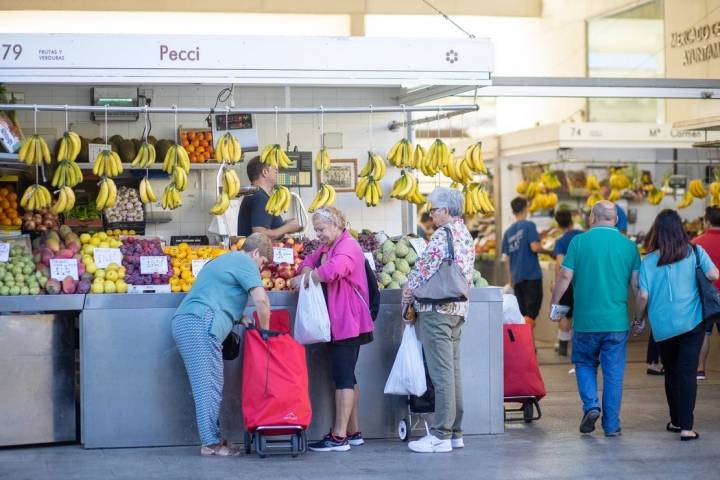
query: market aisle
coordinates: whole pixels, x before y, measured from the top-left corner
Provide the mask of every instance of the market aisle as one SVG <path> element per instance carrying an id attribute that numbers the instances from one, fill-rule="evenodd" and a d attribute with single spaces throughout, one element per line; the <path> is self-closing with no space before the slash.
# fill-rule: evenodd
<path id="1" fill-rule="evenodd" d="M 450 454 L 424 456 L 407 452 L 404 445 L 397 441 L 373 441 L 346 454 L 307 454 L 301 458 L 278 457 L 262 460 L 255 456 L 236 459 L 200 458 L 195 447 L 105 450 L 84 450 L 78 446 L 37 447 L 0 449 L 0 478 L 19 479 L 51 478 L 56 479 L 191 479 L 244 478 L 281 476 L 288 479 L 391 478 L 435 479 L 442 477 L 478 478 L 480 471 L 483 478 L 537 479 L 544 478 L 609 478 L 658 479 L 684 474 L 689 478 L 714 477 L 716 470 L 715 456 L 720 435 L 720 412 L 716 407 L 720 399 L 720 372 L 712 370 L 708 381 L 701 383 L 696 411 L 697 427 L 703 437 L 699 442 L 681 443 L 674 434 L 665 432 L 666 409 L 661 378 L 646 376 L 644 363 L 633 361 L 628 368 L 623 409 L 623 437 L 608 440 L 600 435 L 582 438 L 578 435 L 579 407 L 573 376 L 567 374 L 568 364 L 549 365 L 542 368 L 551 394 L 542 402 L 544 419 L 531 425 L 509 424 L 505 435 L 466 438 L 467 449 Z M 640 359 L 644 344 L 631 344 L 630 359 Z"/>

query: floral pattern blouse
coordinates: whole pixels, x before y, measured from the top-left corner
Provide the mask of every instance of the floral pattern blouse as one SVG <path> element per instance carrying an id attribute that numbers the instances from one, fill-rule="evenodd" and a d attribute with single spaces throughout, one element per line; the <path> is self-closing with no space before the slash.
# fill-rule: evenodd
<path id="1" fill-rule="evenodd" d="M 415 264 L 412 270 L 408 275 L 408 281 L 403 292 L 403 303 L 407 304 L 413 301 L 413 294 L 414 290 L 426 283 L 439 268 L 443 260 L 449 257 L 447 235 L 444 227 L 436 229 L 426 248 Z M 461 218 L 454 218 L 444 226 L 448 227 L 452 235 L 455 258 L 455 263 L 459 265 L 470 287 L 472 287 L 472 282 L 475 259 L 475 253 L 472 237 Z M 425 312 L 432 311 L 434 307 L 437 312 L 449 315 L 467 316 L 469 301 L 463 302 L 454 302 L 437 306 L 415 303 L 415 307 L 418 312 Z"/>

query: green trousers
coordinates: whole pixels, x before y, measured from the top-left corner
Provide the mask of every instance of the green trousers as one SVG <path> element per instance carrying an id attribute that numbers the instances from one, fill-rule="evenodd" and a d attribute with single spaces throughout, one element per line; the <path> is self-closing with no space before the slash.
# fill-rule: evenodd
<path id="1" fill-rule="evenodd" d="M 429 375 L 433 383 L 435 391 L 435 410 L 434 417 L 431 427 L 431 433 L 439 439 L 462 438 L 462 432 L 461 425 L 463 414 L 462 384 L 460 366 L 460 351 L 461 329 L 464 322 L 464 317 L 443 314 L 434 312 L 419 312 L 416 327 L 417 335 L 422 344 Z"/>

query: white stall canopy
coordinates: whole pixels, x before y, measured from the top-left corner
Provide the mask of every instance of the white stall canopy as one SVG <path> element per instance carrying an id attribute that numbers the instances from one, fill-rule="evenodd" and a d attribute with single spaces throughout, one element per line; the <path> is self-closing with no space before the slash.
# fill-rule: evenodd
<path id="1" fill-rule="evenodd" d="M 191 36 L 63 34 L 1 34 L 0 39 L 0 82 L 14 83 L 159 84 L 218 84 L 398 86 L 407 88 L 425 85 L 490 85 L 493 66 L 493 46 L 489 39 L 326 37 Z"/>

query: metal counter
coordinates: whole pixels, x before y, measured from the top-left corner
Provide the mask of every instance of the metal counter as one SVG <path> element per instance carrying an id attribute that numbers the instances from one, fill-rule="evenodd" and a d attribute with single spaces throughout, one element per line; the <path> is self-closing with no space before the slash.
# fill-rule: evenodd
<path id="1" fill-rule="evenodd" d="M 194 445 L 199 443 L 195 421 L 194 405 L 185 370 L 171 334 L 171 318 L 185 294 L 140 294 L 136 295 L 88 295 L 80 319 L 81 383 L 81 440 L 86 448 Z M 503 433 L 502 294 L 496 287 L 472 290 L 470 313 L 463 328 L 462 355 L 465 407 L 464 429 L 467 434 Z M 381 310 L 375 325 L 375 341 L 362 347 L 356 371 L 361 393 L 359 417 L 364 435 L 368 438 L 397 438 L 397 423 L 404 415 L 404 397 L 383 395 L 383 389 L 402 335 L 403 324 L 400 320 L 400 291 L 383 291 Z M 322 437 L 331 427 L 334 413 L 334 388 L 325 345 L 313 345 L 306 348 L 314 419 L 308 433 L 310 439 Z M 221 420 L 224 435 L 234 442 L 242 442 L 241 383 L 241 354 L 237 360 L 225 363 L 225 381 Z M 297 296 L 294 292 L 270 292 L 272 309 L 288 309 L 293 320 Z M 254 308 L 250 303 L 245 313 L 250 316 Z"/>
<path id="2" fill-rule="evenodd" d="M 84 295 L 9 296 L 0 297 L 0 343 L 0 383 L 3 387 L 0 404 L 0 446 L 73 441 L 77 440 L 77 426 L 75 384 L 75 320 L 84 303 Z"/>

